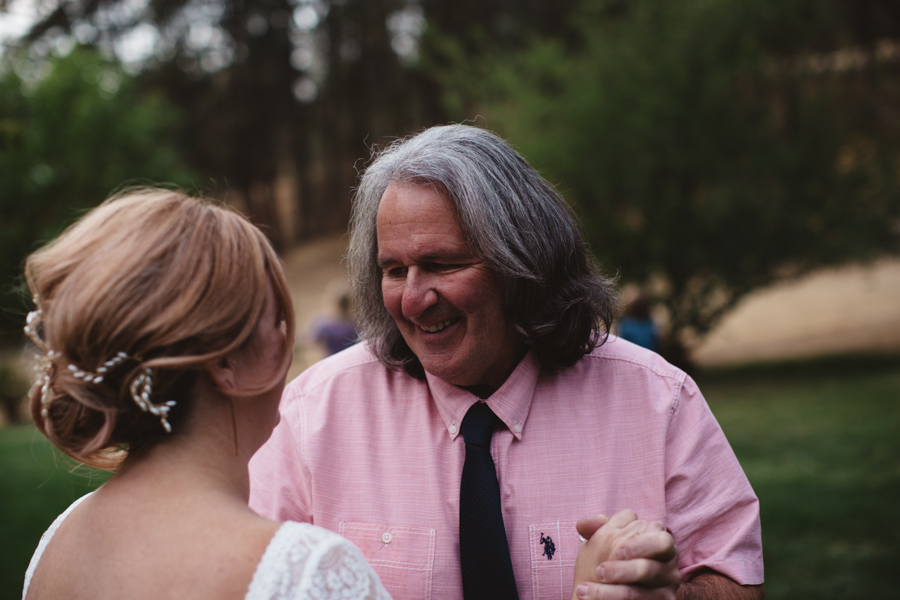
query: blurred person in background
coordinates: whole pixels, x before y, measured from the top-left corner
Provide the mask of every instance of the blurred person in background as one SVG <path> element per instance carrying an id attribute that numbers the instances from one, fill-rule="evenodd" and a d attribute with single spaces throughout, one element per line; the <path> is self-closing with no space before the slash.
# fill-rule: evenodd
<path id="1" fill-rule="evenodd" d="M 332 355 L 349 347 L 358 342 L 358 336 L 355 324 L 351 317 L 349 292 L 342 292 L 338 297 L 336 304 L 337 315 L 321 315 L 314 319 L 311 327 L 313 339 L 325 349 L 328 355 Z"/>
<path id="2" fill-rule="evenodd" d="M 640 292 L 632 301 L 628 303 L 622 316 L 617 323 L 617 335 L 621 338 L 654 352 L 659 352 L 659 334 L 651 313 L 651 303 L 649 298 Z"/>
<path id="3" fill-rule="evenodd" d="M 432 128 L 380 151 L 363 175 L 353 204 L 349 265 L 361 338 L 366 341 L 314 365 L 287 387 L 279 426 L 251 463 L 251 506 L 269 518 L 313 522 L 350 538 L 361 550 L 395 599 L 432 598 L 762 598 L 763 569 L 758 500 L 694 381 L 654 353 L 607 334 L 617 307 L 611 283 L 595 270 L 573 215 L 556 191 L 502 140 L 485 130 L 457 125 Z"/>
<path id="4" fill-rule="evenodd" d="M 247 505 L 249 491 L 248 462 L 278 422 L 280 400 L 292 354 L 294 316 L 281 265 L 266 237 L 254 226 L 235 212 L 170 191 L 143 189 L 106 201 L 26 261 L 26 278 L 37 309 L 29 314 L 26 331 L 43 354 L 38 378 L 30 394 L 33 417 L 40 431 L 63 452 L 83 463 L 116 471 L 102 487 L 72 504 L 43 535 L 25 576 L 23 600 L 77 597 L 97 599 L 188 598 L 268 600 L 286 598 L 389 598 L 357 548 L 332 532 L 304 523 L 280 523 L 259 517 Z"/>

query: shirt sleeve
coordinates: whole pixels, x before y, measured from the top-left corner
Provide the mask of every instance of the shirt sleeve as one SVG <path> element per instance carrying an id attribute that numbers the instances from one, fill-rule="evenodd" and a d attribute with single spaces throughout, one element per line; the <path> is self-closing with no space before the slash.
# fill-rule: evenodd
<path id="1" fill-rule="evenodd" d="M 666 438 L 666 489 L 667 525 L 679 550 L 679 568 L 686 579 L 700 569 L 706 567 L 725 575 L 744 586 L 763 583 L 762 545 L 758 500 L 719 425 L 693 380 L 686 378 L 675 399 Z"/>
<path id="2" fill-rule="evenodd" d="M 310 497 L 310 474 L 302 459 L 304 422 L 300 398 L 296 387 L 291 386 L 286 389 L 281 405 L 281 419 L 269 439 L 252 458 L 249 465 L 251 490 L 249 503 L 251 508 L 264 517 L 279 521 L 313 522 Z"/>

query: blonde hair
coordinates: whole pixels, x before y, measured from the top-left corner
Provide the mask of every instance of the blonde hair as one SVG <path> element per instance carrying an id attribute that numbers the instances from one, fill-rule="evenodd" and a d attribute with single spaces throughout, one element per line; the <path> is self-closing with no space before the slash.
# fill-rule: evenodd
<path id="1" fill-rule="evenodd" d="M 265 306 L 267 277 L 271 282 L 289 331 L 294 331 L 293 310 L 281 263 L 265 236 L 243 216 L 224 207 L 168 190 L 141 188 L 113 197 L 88 213 L 56 239 L 27 258 L 24 273 L 42 319 L 32 324 L 45 357 L 44 373 L 30 392 L 32 415 L 39 429 L 62 451 L 81 462 L 103 468 L 116 468 L 127 452 L 151 445 L 166 435 L 158 417 L 139 409 L 128 388 L 146 367 L 153 370 L 152 404 L 176 400 L 168 419 L 176 431 L 190 409 L 189 393 L 196 375 L 205 363 L 218 360 L 250 341 Z M 92 372 L 122 351 L 129 357 L 96 383 L 75 376 L 72 368 Z M 273 388 L 291 359 L 291 348 L 285 347 L 283 365 L 273 365 L 273 378 L 258 389 L 244 391 L 249 395 Z M 42 381 L 49 382 L 44 394 Z"/>

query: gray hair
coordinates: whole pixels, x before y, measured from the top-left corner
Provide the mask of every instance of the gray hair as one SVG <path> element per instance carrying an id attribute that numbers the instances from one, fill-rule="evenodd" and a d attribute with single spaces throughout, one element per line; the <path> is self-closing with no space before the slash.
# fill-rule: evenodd
<path id="1" fill-rule="evenodd" d="M 453 205 L 460 228 L 472 251 L 489 267 L 501 290 L 506 317 L 545 369 L 556 370 L 569 366 L 604 342 L 618 305 L 612 281 L 601 277 L 590 257 L 574 215 L 558 193 L 503 140 L 489 131 L 462 125 L 432 127 L 415 136 L 394 143 L 373 153 L 374 159 L 363 175 L 354 198 L 349 249 L 349 270 L 361 336 L 385 365 L 404 368 L 411 375 L 423 377 L 422 367 L 401 336 L 399 329 L 383 305 L 376 228 L 377 211 L 384 191 L 392 183 L 431 186 L 445 196 Z"/>

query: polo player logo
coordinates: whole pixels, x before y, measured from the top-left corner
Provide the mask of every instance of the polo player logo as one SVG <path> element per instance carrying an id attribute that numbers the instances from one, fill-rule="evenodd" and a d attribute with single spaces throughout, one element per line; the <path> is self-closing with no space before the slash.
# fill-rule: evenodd
<path id="1" fill-rule="evenodd" d="M 550 536 L 545 537 L 543 533 L 541 533 L 540 538 L 540 543 L 544 545 L 544 550 L 543 555 L 547 556 L 548 560 L 552 560 L 552 558 L 556 551 L 555 544 Z"/>

